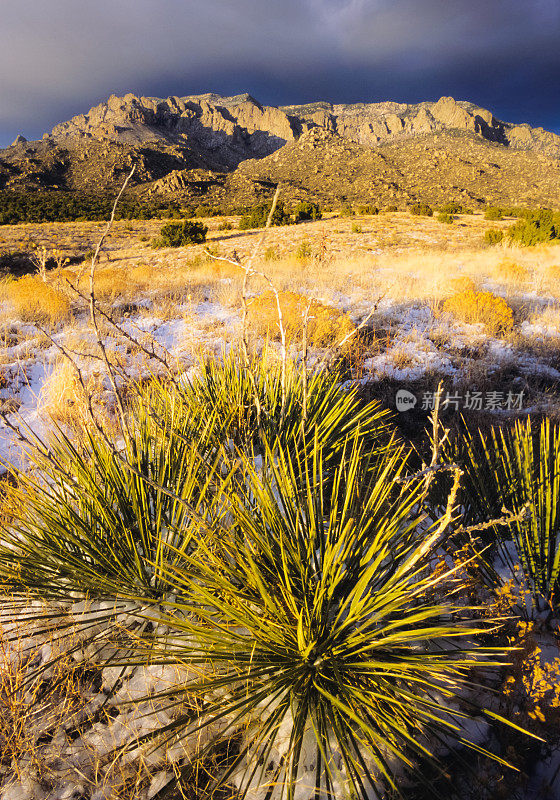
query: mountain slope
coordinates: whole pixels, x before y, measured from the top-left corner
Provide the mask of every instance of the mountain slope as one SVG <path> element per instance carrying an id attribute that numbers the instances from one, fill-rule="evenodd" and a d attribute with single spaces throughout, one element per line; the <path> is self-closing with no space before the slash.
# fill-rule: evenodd
<path id="1" fill-rule="evenodd" d="M 228 98 L 213 94 L 163 99 L 129 96 L 111 98 L 87 112 L 59 125 L 37 142 L 28 142 L 20 136 L 12 146 L 0 151 L 0 188 L 112 191 L 136 162 L 136 192 L 204 200 L 210 202 L 249 202 L 270 191 L 271 185 L 280 180 L 286 183 L 286 197 L 311 197 L 331 201 L 404 202 L 421 199 L 437 202 L 450 198 L 476 203 L 491 201 L 558 204 L 557 188 L 560 175 L 560 136 L 528 125 L 513 125 L 496 119 L 490 112 L 471 103 L 448 98 L 412 105 L 393 103 L 334 105 L 322 102 L 298 106 L 266 107 L 247 94 Z"/>

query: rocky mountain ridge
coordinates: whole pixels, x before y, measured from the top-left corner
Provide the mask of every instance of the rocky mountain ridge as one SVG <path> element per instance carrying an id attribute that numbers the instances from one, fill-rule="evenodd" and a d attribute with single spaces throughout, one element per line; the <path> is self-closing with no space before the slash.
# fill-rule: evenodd
<path id="1" fill-rule="evenodd" d="M 438 139 L 440 150 L 456 144 L 458 136 L 484 165 L 495 152 L 521 169 L 520 194 L 539 196 L 539 180 L 550 162 L 554 177 L 560 162 L 560 136 L 526 124 L 516 125 L 499 120 L 489 111 L 469 102 L 446 97 L 413 105 L 393 102 L 342 104 L 318 103 L 277 107 L 262 105 L 247 93 L 227 98 L 213 93 L 195 96 L 158 98 L 127 95 L 110 99 L 56 127 L 39 142 L 27 142 L 21 135 L 12 146 L 0 152 L 0 189 L 114 190 L 132 163 L 137 163 L 136 180 L 137 192 L 217 199 L 229 194 L 232 200 L 258 195 L 282 176 L 298 195 L 322 194 L 311 189 L 308 173 L 317 176 L 320 164 L 334 175 L 332 190 L 322 195 L 341 199 L 353 195 L 349 164 L 357 159 L 361 165 L 363 184 L 372 183 L 371 190 L 400 200 L 417 199 L 431 187 L 416 184 L 415 176 L 406 172 L 407 155 L 417 151 L 420 142 L 428 160 L 414 168 L 424 174 Z M 499 188 L 494 181 L 482 181 L 480 186 L 459 185 L 451 174 L 440 184 L 444 195 L 467 192 L 474 199 L 488 200 Z M 307 154 L 303 174 L 298 163 L 302 145 Z"/>

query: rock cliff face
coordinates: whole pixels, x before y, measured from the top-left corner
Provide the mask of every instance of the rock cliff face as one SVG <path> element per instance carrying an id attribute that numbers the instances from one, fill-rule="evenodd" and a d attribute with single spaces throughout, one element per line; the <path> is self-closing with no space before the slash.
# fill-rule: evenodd
<path id="1" fill-rule="evenodd" d="M 193 97 L 171 97 L 164 100 L 129 95 L 122 98 L 111 96 L 108 101 L 54 128 L 50 137 L 56 141 L 83 139 L 105 140 L 133 145 L 159 142 L 189 147 L 196 150 L 217 169 L 232 169 L 245 159 L 266 156 L 298 136 L 301 131 L 298 121 L 278 108 L 262 106 L 248 94 L 225 99 L 213 94 Z"/>
<path id="2" fill-rule="evenodd" d="M 212 155 L 226 167 L 236 166 L 243 160 L 262 157 L 297 139 L 306 130 L 318 128 L 336 133 L 358 144 L 373 146 L 385 141 L 451 129 L 476 133 L 486 140 L 517 148 L 529 148 L 560 157 L 560 136 L 524 125 L 514 125 L 497 120 L 492 113 L 473 104 L 444 97 L 434 103 L 427 102 L 411 105 L 388 102 L 367 104 L 333 105 L 324 102 L 300 106 L 272 107 L 262 106 L 248 94 L 227 98 L 212 94 L 188 97 L 150 98 L 129 94 L 122 98 L 111 96 L 108 101 L 54 128 L 50 136 L 55 140 L 80 137 L 139 144 L 161 140 L 179 144 L 196 145 Z"/>
<path id="3" fill-rule="evenodd" d="M 133 162 L 137 164 L 136 181 L 138 191 L 171 195 L 223 197 L 225 189 L 235 194 L 235 187 L 256 181 L 254 195 L 282 176 L 296 190 L 301 163 L 306 165 L 300 182 L 303 195 L 309 194 L 313 180 L 303 181 L 303 175 L 332 174 L 332 196 L 352 197 L 352 175 L 345 162 L 360 163 L 362 182 L 376 185 L 384 175 L 392 188 L 384 194 L 403 200 L 429 194 L 429 187 L 416 178 L 429 174 L 446 192 L 490 197 L 497 187 L 480 180 L 473 191 L 472 181 L 462 184 L 469 169 L 454 175 L 448 168 L 433 171 L 433 142 L 441 141 L 438 150 L 450 146 L 454 153 L 459 139 L 481 164 L 472 168 L 490 174 L 483 164 L 502 159 L 515 161 L 517 180 L 523 168 L 529 171 L 521 180 L 522 194 L 540 196 L 533 180 L 545 162 L 552 164 L 553 173 L 560 161 L 560 136 L 528 125 L 514 125 L 496 119 L 491 112 L 473 104 L 448 98 L 411 105 L 392 102 L 331 105 L 325 102 L 281 107 L 263 106 L 248 94 L 226 97 L 210 94 L 162 99 L 129 95 L 111 98 L 87 112 L 58 125 L 39 142 L 28 142 L 21 136 L 0 154 L 0 188 L 113 191 Z M 396 147 L 403 157 L 401 167 L 395 159 Z M 416 176 L 402 173 L 409 167 L 417 170 Z M 442 165 L 446 159 L 440 153 L 436 159 Z M 516 157 L 525 152 L 525 160 Z M 238 180 L 233 176 L 241 169 Z"/>

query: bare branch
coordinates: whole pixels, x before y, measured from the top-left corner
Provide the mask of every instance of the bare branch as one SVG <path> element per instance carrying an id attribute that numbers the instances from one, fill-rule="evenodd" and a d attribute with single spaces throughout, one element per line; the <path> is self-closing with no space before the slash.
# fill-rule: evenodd
<path id="1" fill-rule="evenodd" d="M 243 270 L 244 274 L 242 289 L 242 349 L 244 361 L 252 383 L 257 414 L 257 421 L 260 428 L 262 410 L 255 380 L 250 364 L 248 349 L 248 304 L 247 295 L 249 280 L 252 276 L 261 277 L 269 286 L 275 297 L 281 341 L 282 375 L 281 382 L 282 399 L 281 412 L 281 420 L 285 415 L 286 395 L 287 353 L 285 331 L 279 293 L 270 278 L 264 273 L 254 269 L 253 264 L 265 240 L 272 223 L 280 193 L 281 185 L 277 184 L 273 200 L 266 224 L 256 243 L 252 253 L 246 264 L 242 264 L 239 260 L 214 255 L 208 249 L 204 251 L 210 258 L 230 264 Z"/>
<path id="2" fill-rule="evenodd" d="M 97 312 L 95 294 L 95 271 L 100 252 L 109 233 L 113 224 L 118 203 L 124 192 L 136 169 L 136 165 L 134 165 L 125 180 L 115 200 L 109 220 L 98 243 L 91 260 L 90 277 L 90 292 L 89 296 L 90 318 L 96 337 L 98 346 L 103 358 L 113 390 L 117 407 L 119 419 L 123 435 L 128 431 L 123 401 L 121 395 L 113 369 L 108 357 L 104 341 L 101 335 L 97 318 Z"/>

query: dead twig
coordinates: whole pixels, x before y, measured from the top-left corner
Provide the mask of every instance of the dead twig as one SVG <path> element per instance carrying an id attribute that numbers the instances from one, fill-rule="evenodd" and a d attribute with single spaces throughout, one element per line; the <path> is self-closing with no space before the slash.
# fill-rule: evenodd
<path id="1" fill-rule="evenodd" d="M 262 411 L 254 376 L 250 367 L 248 351 L 248 305 L 247 294 L 250 277 L 261 277 L 269 287 L 275 298 L 281 342 L 281 357 L 282 361 L 281 384 L 282 399 L 281 404 L 281 421 L 284 417 L 286 402 L 287 358 L 287 343 L 279 292 L 272 281 L 264 272 L 255 270 L 253 265 L 256 258 L 265 241 L 269 228 L 270 229 L 279 198 L 281 187 L 278 183 L 265 227 L 257 241 L 251 255 L 246 264 L 241 263 L 238 259 L 232 259 L 212 254 L 208 249 L 204 251 L 210 258 L 234 265 L 244 271 L 244 276 L 242 288 L 242 348 L 245 365 L 251 378 L 254 393 L 259 427 Z"/>
<path id="2" fill-rule="evenodd" d="M 89 298 L 90 318 L 96 337 L 98 346 L 104 361 L 115 397 L 120 425 L 123 435 L 129 433 L 121 393 L 111 364 L 108 357 L 106 347 L 100 332 L 97 316 L 97 306 L 95 296 L 95 271 L 101 250 L 113 224 L 118 204 L 124 192 L 136 169 L 136 165 L 134 165 L 125 180 L 114 202 L 109 220 L 98 242 L 91 261 L 89 289 Z"/>

